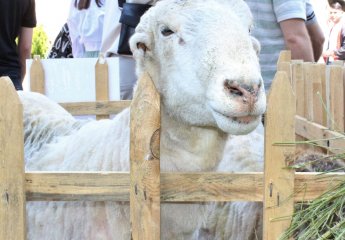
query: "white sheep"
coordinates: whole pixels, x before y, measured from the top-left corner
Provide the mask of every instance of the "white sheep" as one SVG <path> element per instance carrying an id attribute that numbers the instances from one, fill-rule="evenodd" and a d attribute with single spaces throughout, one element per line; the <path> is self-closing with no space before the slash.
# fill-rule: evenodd
<path id="1" fill-rule="evenodd" d="M 137 74 L 148 73 L 153 80 L 162 100 L 162 114 L 160 162 L 162 171 L 199 171 L 234 170 L 237 166 L 225 166 L 226 169 L 218 169 L 222 166 L 222 155 L 228 134 L 247 134 L 255 129 L 261 122 L 261 116 L 265 110 L 266 102 L 257 54 L 260 45 L 249 34 L 252 19 L 248 6 L 241 0 L 165 0 L 158 3 L 143 16 L 130 43 L 132 51 L 137 63 Z M 114 119 L 79 123 L 58 107 L 40 94 L 21 92 L 20 96 L 24 106 L 26 163 L 26 170 L 83 171 L 129 171 L 129 110 L 127 109 L 117 115 Z M 27 206 L 28 239 L 130 239 L 129 203 L 102 202 L 29 202 Z M 209 223 L 207 204 L 163 204 L 161 212 L 161 239 L 200 239 L 208 237 L 214 228 L 214 221 Z M 255 225 L 239 226 L 238 230 L 244 229 L 253 232 Z M 240 233 L 230 239 L 245 239 L 246 233 Z M 56 123 L 61 133 L 57 134 L 53 127 Z M 54 137 L 43 137 L 45 132 Z M 45 123 L 53 120 L 53 124 Z"/>

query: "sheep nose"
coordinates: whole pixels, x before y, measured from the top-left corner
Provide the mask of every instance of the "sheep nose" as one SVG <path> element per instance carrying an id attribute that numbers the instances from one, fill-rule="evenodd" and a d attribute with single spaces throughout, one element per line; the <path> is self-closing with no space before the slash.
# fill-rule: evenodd
<path id="1" fill-rule="evenodd" d="M 225 80 L 224 83 L 224 87 L 228 94 L 233 96 L 240 97 L 243 103 L 244 104 L 248 105 L 250 109 L 253 109 L 255 103 L 257 102 L 258 98 L 259 91 L 261 87 L 261 83 L 257 84 L 250 85 L 246 84 L 239 84 L 238 82 L 231 80 Z"/>

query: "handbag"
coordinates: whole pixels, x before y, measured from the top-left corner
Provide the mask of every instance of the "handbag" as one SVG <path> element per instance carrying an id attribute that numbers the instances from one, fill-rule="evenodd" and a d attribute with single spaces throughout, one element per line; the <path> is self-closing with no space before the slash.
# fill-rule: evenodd
<path id="1" fill-rule="evenodd" d="M 118 48 L 118 54 L 128 55 L 132 55 L 132 52 L 130 51 L 129 42 L 130 37 L 134 34 L 136 26 L 137 26 L 140 20 L 140 17 L 152 6 L 148 4 L 127 3 L 124 1 L 118 0 L 119 5 L 120 9 L 122 6 L 122 11 L 121 16 L 119 21 L 121 24 L 121 29 Z"/>

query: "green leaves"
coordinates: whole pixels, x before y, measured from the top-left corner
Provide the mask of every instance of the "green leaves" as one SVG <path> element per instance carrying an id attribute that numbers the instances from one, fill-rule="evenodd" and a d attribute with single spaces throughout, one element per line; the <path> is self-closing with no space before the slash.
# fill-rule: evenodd
<path id="1" fill-rule="evenodd" d="M 35 28 L 34 29 L 33 33 L 32 46 L 31 52 L 32 58 L 34 55 L 38 55 L 42 58 L 45 58 L 48 50 L 49 41 L 48 43 L 48 37 L 42 25 L 40 25 Z"/>

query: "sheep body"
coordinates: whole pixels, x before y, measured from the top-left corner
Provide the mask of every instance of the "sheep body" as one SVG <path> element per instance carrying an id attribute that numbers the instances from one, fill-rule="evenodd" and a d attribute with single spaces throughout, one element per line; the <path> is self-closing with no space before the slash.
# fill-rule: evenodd
<path id="1" fill-rule="evenodd" d="M 244 145 L 248 148 L 235 156 L 236 146 L 226 152 L 226 160 L 222 160 L 223 150 L 229 134 L 247 134 L 248 140 L 260 131 L 256 128 L 265 109 L 265 98 L 257 55 L 259 47 L 256 41 L 250 37 L 248 30 L 251 24 L 251 16 L 248 8 L 243 1 L 233 0 L 227 2 L 210 0 L 165 0 L 150 9 L 142 18 L 130 43 L 137 65 L 137 74 L 148 73 L 152 78 L 161 97 L 162 102 L 161 151 L 161 171 L 232 171 L 243 162 L 243 171 L 250 169 L 250 145 Z M 75 120 L 55 104 L 38 94 L 22 92 L 20 96 L 24 106 L 24 112 L 26 139 L 25 143 L 26 171 L 129 171 L 129 109 L 124 110 L 112 120 L 80 122 Z M 67 239 L 130 239 L 129 207 L 128 203 L 108 202 L 31 202 L 27 204 L 28 225 L 28 239 Z M 214 229 L 214 221 L 209 221 L 208 212 L 214 206 L 205 204 L 163 204 L 161 211 L 161 239 L 201 239 L 209 236 L 199 229 Z M 238 228 L 238 235 L 232 235 L 230 239 L 244 239 L 240 229 L 253 232 L 255 226 L 247 224 Z M 236 216 L 246 216 L 243 207 Z M 235 145 L 237 137 L 233 137 L 230 141 Z M 50 137 L 39 137 L 47 132 Z M 229 161 L 232 155 L 239 159 Z M 56 124 L 59 134 L 53 130 Z M 241 159 L 240 154 L 248 155 Z M 252 159 L 252 165 L 258 164 Z M 213 233 L 217 237 L 222 235 Z"/>
<path id="2" fill-rule="evenodd" d="M 129 171 L 128 143 L 129 139 L 129 109 L 124 110 L 112 120 L 107 120 L 84 122 L 79 122 L 74 119 L 65 111 L 60 119 L 60 107 L 38 93 L 19 92 L 24 108 L 25 129 L 39 129 L 38 133 L 54 129 L 48 124 L 42 124 L 42 120 L 50 123 L 54 118 L 59 119 L 60 132 L 66 135 L 56 137 L 55 141 L 47 141 L 40 150 L 26 156 L 26 171 Z M 54 225 L 54 235 L 51 239 L 77 239 L 126 239 L 130 237 L 129 228 L 129 203 L 99 202 L 31 202 L 27 204 L 28 228 L 28 239 L 45 239 L 52 231 Z M 236 203 L 232 207 L 215 204 L 203 205 L 196 204 L 183 206 L 179 204 L 162 204 L 162 228 L 165 232 L 161 239 L 169 239 L 182 237 L 178 233 L 184 228 L 183 238 L 188 239 L 202 239 L 207 235 L 200 233 L 198 229 L 213 229 L 212 238 L 217 234 L 230 234 L 225 232 L 225 224 L 251 218 L 244 217 L 242 215 L 254 213 L 247 208 L 255 208 L 256 204 L 248 203 Z M 193 167 L 198 171 L 212 170 L 219 171 L 260 171 L 260 166 L 263 158 L 259 148 L 263 145 L 262 125 L 248 135 L 230 137 L 226 143 L 224 159 L 216 166 L 207 166 L 201 169 L 202 164 L 187 164 L 190 171 Z M 185 169 L 184 165 L 180 165 L 177 161 L 201 159 L 191 153 L 188 153 L 188 149 L 193 149 L 192 145 L 205 147 L 205 143 L 199 139 L 192 143 L 182 143 L 170 127 L 167 134 L 162 134 L 162 144 L 169 146 L 162 149 L 162 156 L 170 156 L 174 164 L 162 164 L 163 171 L 181 171 Z M 59 114 L 37 116 L 37 111 L 29 111 L 33 109 L 40 109 L 41 103 L 45 105 L 41 107 L 50 107 L 43 112 L 48 113 L 52 110 L 59 109 Z M 224 144 L 227 136 L 222 133 L 220 139 L 213 142 Z M 188 129 L 192 133 L 198 136 L 197 129 Z M 25 141 L 25 145 L 28 150 L 32 143 Z M 238 224 L 234 224 L 236 231 L 243 231 L 243 228 L 238 229 Z M 216 154 L 220 159 L 223 151 L 219 150 Z M 117 226 L 115 232 L 109 231 L 113 226 Z M 241 239 L 235 238 L 219 237 L 218 239 Z M 172 145 L 170 137 L 177 140 Z M 229 212 L 234 221 L 229 221 Z M 244 233 L 234 236 L 241 237 Z M 181 159 L 182 153 L 186 158 Z M 40 101 L 33 102 L 33 98 Z M 210 135 L 209 140 L 215 137 Z M 35 124 L 40 125 L 40 130 Z M 181 215 L 183 218 L 177 221 Z M 245 224 L 250 228 L 251 224 Z M 165 136 L 169 136 L 168 140 Z"/>

